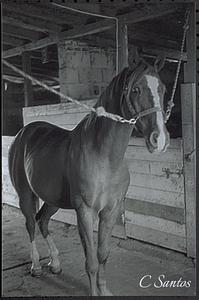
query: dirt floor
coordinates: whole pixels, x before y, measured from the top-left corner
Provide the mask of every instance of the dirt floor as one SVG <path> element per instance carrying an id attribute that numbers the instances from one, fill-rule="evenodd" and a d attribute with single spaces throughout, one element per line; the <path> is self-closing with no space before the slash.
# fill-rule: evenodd
<path id="1" fill-rule="evenodd" d="M 62 268 L 62 274 L 56 275 L 51 273 L 47 265 L 49 260 L 46 245 L 37 229 L 37 235 L 38 249 L 40 254 L 43 271 L 42 276 L 35 278 L 30 275 L 30 269 L 29 242 L 24 223 L 24 218 L 19 210 L 7 205 L 3 205 L 3 296 L 8 297 L 43 296 L 55 296 L 88 295 L 89 293 L 87 276 L 84 269 L 84 256 L 78 233 L 76 227 L 52 220 L 49 227 L 58 249 L 60 250 L 60 257 Z M 124 240 L 113 238 L 111 240 L 111 251 L 110 258 L 107 264 L 107 281 L 110 289 L 114 295 L 127 296 L 155 296 L 159 295 L 168 296 L 184 296 L 195 295 L 195 271 L 193 261 L 182 254 L 151 245 L 131 239 Z M 164 281 L 179 280 L 188 282 L 191 281 L 190 287 L 166 287 L 156 288 L 152 285 L 155 281 L 159 285 L 158 276 L 164 274 L 165 276 Z M 151 281 L 147 277 L 145 284 L 151 283 L 151 286 L 147 288 L 140 288 L 139 281 L 145 275 L 152 275 Z"/>

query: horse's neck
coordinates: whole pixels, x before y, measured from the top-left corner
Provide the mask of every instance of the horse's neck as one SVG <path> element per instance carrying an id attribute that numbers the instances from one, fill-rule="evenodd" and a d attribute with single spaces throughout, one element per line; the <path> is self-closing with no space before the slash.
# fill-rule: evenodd
<path id="1" fill-rule="evenodd" d="M 132 130 L 132 126 L 113 121 L 111 121 L 112 125 L 110 128 L 109 135 L 108 137 L 105 136 L 104 140 L 107 148 L 107 152 L 109 152 L 109 158 L 110 158 L 112 162 L 119 166 L 119 165 L 123 160 L 129 141 Z"/>
<path id="2" fill-rule="evenodd" d="M 91 114 L 91 124 L 90 129 L 91 129 L 89 134 L 90 138 L 95 144 L 94 146 L 103 157 L 108 157 L 113 163 L 119 164 L 123 160 L 126 149 L 128 145 L 129 140 L 132 130 L 132 125 L 122 123 L 111 120 L 107 118 L 101 117 L 96 117 Z M 101 96 L 97 103 L 96 102 L 95 108 L 103 106 L 106 111 L 115 114 L 120 114 L 120 101 L 122 90 L 120 74 L 113 80 Z M 121 75 L 124 76 L 124 71 Z M 124 80 L 123 78 L 122 84 Z"/>
<path id="3" fill-rule="evenodd" d="M 102 117 L 98 118 L 88 127 L 89 134 L 86 134 L 86 138 L 89 145 L 90 141 L 91 143 L 96 150 L 98 154 L 109 159 L 113 165 L 119 165 L 123 160 L 126 149 L 128 145 L 129 140 L 132 130 L 132 125 L 125 124 L 110 120 Z"/>

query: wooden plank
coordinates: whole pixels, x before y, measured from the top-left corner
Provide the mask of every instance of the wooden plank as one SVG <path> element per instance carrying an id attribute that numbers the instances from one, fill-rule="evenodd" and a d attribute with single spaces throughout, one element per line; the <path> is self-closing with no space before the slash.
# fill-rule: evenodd
<path id="1" fill-rule="evenodd" d="M 57 43 L 61 40 L 65 40 L 74 39 L 80 37 L 86 36 L 86 35 L 98 33 L 109 29 L 115 26 L 115 20 L 105 20 L 90 24 L 82 26 L 78 26 L 73 29 L 65 31 L 55 35 L 51 35 L 48 37 L 41 39 L 36 42 L 29 43 L 21 47 L 17 47 L 3 52 L 3 58 L 6 58 L 14 56 L 19 55 L 25 51 L 30 51 L 38 49 Z M 155 17 L 159 17 L 163 15 L 169 14 L 175 11 L 177 8 L 168 8 L 161 11 L 159 8 L 155 8 L 152 14 L 146 11 L 141 11 L 138 15 L 136 11 L 119 16 L 117 18 L 127 24 L 130 23 L 134 23 L 148 19 L 151 19 Z"/>
<path id="2" fill-rule="evenodd" d="M 174 38 L 169 35 L 164 33 L 164 34 L 152 32 L 151 30 L 147 30 L 146 25 L 143 27 L 141 28 L 138 23 L 137 26 L 135 24 L 134 29 L 134 33 L 128 38 L 132 39 L 136 39 L 140 40 L 144 42 L 144 45 L 146 45 L 145 42 L 150 44 L 155 42 L 156 44 L 156 48 L 163 47 L 161 46 L 165 47 L 165 46 L 177 49 L 179 49 L 180 46 L 178 41 L 174 40 Z M 158 47 L 157 45 L 158 42 Z"/>
<path id="3" fill-rule="evenodd" d="M 138 214 L 131 211 L 126 211 L 125 214 L 125 222 L 127 223 L 131 223 L 132 225 L 136 225 L 156 230 L 170 234 L 173 234 L 177 236 L 185 237 L 185 224 L 181 224 L 160 218 L 152 216 L 142 215 L 144 214 Z"/>
<path id="4" fill-rule="evenodd" d="M 56 75 L 55 74 L 54 70 L 53 72 L 51 70 L 48 72 L 43 69 L 41 69 L 35 68 L 33 65 L 32 72 L 32 76 L 39 80 L 43 81 L 48 83 L 49 86 L 49 82 L 53 82 L 51 83 L 54 84 L 58 82 L 58 78 L 57 78 L 54 76 L 50 76 L 49 72 L 50 73 L 52 72 L 52 75 Z M 19 74 L 11 69 L 4 65 L 3 68 L 3 73 L 9 76 L 13 76 L 16 77 L 20 76 Z M 21 66 L 22 65 L 18 66 L 21 70 Z"/>
<path id="5" fill-rule="evenodd" d="M 55 220 L 66 223 L 74 225 L 77 225 L 77 221 L 76 214 L 75 210 L 61 209 L 59 209 L 52 217 L 53 220 Z"/>
<path id="6" fill-rule="evenodd" d="M 146 148 L 145 138 L 144 140 L 144 138 L 132 137 L 131 137 L 129 142 L 129 146 L 142 146 Z M 178 138 L 174 139 L 170 139 L 170 144 L 168 148 L 166 149 L 177 149 L 181 150 L 182 148 L 182 140 L 181 138 Z"/>
<path id="7" fill-rule="evenodd" d="M 131 40 L 128 40 L 129 47 L 138 46 L 144 48 L 145 52 L 140 53 L 140 56 L 143 57 L 157 58 L 158 55 L 160 55 L 164 54 L 166 58 L 165 57 L 166 61 L 171 62 L 175 62 L 179 60 L 180 56 L 180 51 L 167 47 L 162 47 L 157 49 L 158 45 L 151 44 L 151 43 L 146 46 L 142 47 L 143 43 L 142 38 L 139 39 L 139 35 L 138 35 L 137 39 L 132 38 Z M 101 47 L 106 47 L 107 49 L 107 45 L 110 47 L 115 48 L 115 41 L 109 37 L 104 35 L 99 37 L 94 36 L 90 37 L 88 36 L 85 38 L 81 40 L 88 43 L 91 43 L 96 46 Z M 182 61 L 187 61 L 187 55 L 185 51 L 182 56 Z"/>
<path id="8" fill-rule="evenodd" d="M 130 185 L 127 192 L 126 197 L 134 199 L 146 201 L 154 203 L 158 203 L 160 204 L 183 208 L 185 206 L 184 201 L 184 192 L 183 194 L 184 189 L 180 192 L 173 192 L 160 189 L 149 188 L 141 186 L 136 186 Z"/>
<path id="9" fill-rule="evenodd" d="M 14 137 L 12 136 L 2 136 L 2 155 L 7 157 L 8 151 L 9 148 L 11 144 L 14 139 Z"/>
<path id="10" fill-rule="evenodd" d="M 168 149 L 166 152 L 162 153 L 149 153 L 148 150 L 142 147 L 136 146 L 128 146 L 127 150 L 126 151 L 125 156 L 127 160 L 131 160 L 135 159 L 140 160 L 157 161 L 161 161 L 178 162 L 180 163 L 182 160 L 182 156 L 181 151 L 180 151 L 177 149 Z"/>
<path id="11" fill-rule="evenodd" d="M 118 55 L 117 68 L 116 72 L 117 74 L 121 72 L 124 68 L 128 67 L 128 36 L 127 25 L 124 23 L 120 21 L 118 23 Z"/>
<path id="12" fill-rule="evenodd" d="M 42 18 L 34 17 L 30 17 L 26 15 L 20 14 L 18 12 L 12 11 L 8 11 L 4 9 L 3 10 L 3 17 L 2 19 L 4 23 L 8 23 L 12 25 L 17 25 L 26 29 L 37 30 L 35 31 L 45 32 L 49 32 L 56 33 L 61 31 L 62 30 L 62 26 L 54 23 L 52 18 L 52 21 L 43 20 Z"/>
<path id="13" fill-rule="evenodd" d="M 2 76 L 4 80 L 9 81 L 15 83 L 22 84 L 24 82 L 24 78 L 15 76 L 7 75 L 3 74 L 3 76 Z"/>
<path id="14" fill-rule="evenodd" d="M 78 113 L 76 114 L 71 114 L 55 115 L 37 116 L 25 118 L 25 124 L 35 121 L 46 121 L 54 124 L 58 126 L 70 124 L 71 125 L 75 125 L 87 114 L 85 113 Z"/>
<path id="15" fill-rule="evenodd" d="M 29 106 L 33 104 L 33 88 L 31 80 L 24 78 L 24 102 L 25 106 Z M 30 52 L 24 52 L 22 55 L 22 61 L 23 71 L 28 74 L 31 75 L 31 56 Z"/>
<path id="16" fill-rule="evenodd" d="M 26 4 L 24 1 L 22 6 L 20 3 L 12 3 L 12 5 L 5 3 L 3 4 L 3 8 L 7 10 L 8 11 L 13 11 L 18 13 L 22 13 L 25 15 L 33 17 L 39 17 L 44 20 L 52 21 L 58 24 L 67 24 L 72 22 L 73 19 L 73 25 L 74 23 L 74 17 L 72 18 L 71 14 L 66 11 L 62 11 L 61 13 L 58 9 L 54 9 L 49 7 L 44 7 L 37 5 Z M 75 19 L 77 19 L 79 23 L 82 20 L 80 16 L 75 16 Z"/>
<path id="17" fill-rule="evenodd" d="M 87 112 L 87 110 L 79 105 L 73 103 L 67 102 L 65 103 L 53 104 L 45 105 L 41 105 L 30 107 L 23 108 L 23 112 L 24 116 L 46 115 L 50 115 L 53 114 L 53 115 L 57 114 L 74 113 L 83 112 Z M 92 100 L 86 100 L 80 102 L 90 107 L 94 106 L 97 100 L 97 98 Z"/>
<path id="18" fill-rule="evenodd" d="M 164 205 L 157 203 L 152 203 L 145 201 L 127 198 L 125 200 L 125 207 L 126 211 L 132 211 L 137 214 L 147 215 L 165 219 L 168 220 L 182 224 L 186 223 L 185 222 L 185 209 L 183 208 L 179 208 L 166 205 Z"/>
<path id="19" fill-rule="evenodd" d="M 161 53 L 165 53 L 166 57 L 169 59 L 173 59 L 177 61 L 180 59 L 181 55 L 180 51 L 178 50 L 170 49 L 166 47 L 159 47 L 158 45 L 158 48 L 149 44 L 149 45 L 143 47 L 142 50 L 144 54 L 151 54 L 151 53 L 157 56 L 161 54 Z M 187 53 L 185 52 L 183 52 L 182 57 L 182 61 L 187 61 Z M 135 44 L 137 44 L 136 41 Z"/>
<path id="20" fill-rule="evenodd" d="M 193 105 L 193 97 L 195 97 L 195 84 L 182 84 L 181 89 L 182 101 L 181 99 L 182 107 L 182 123 L 183 143 L 184 153 L 183 157 L 184 167 L 185 189 L 186 214 L 187 243 L 187 255 L 192 257 L 196 257 L 196 176 L 195 178 L 196 173 L 195 169 L 196 163 L 194 150 L 195 144 L 194 139 L 193 116 L 193 111 L 192 113 Z M 190 101 L 188 102 L 188 98 Z"/>
<path id="21" fill-rule="evenodd" d="M 3 203 L 14 206 L 15 207 L 19 208 L 19 205 L 18 196 L 15 194 L 8 193 L 7 191 L 5 194 L 3 190 L 2 195 L 2 203 Z"/>
<path id="22" fill-rule="evenodd" d="M 25 44 L 25 42 L 28 42 L 21 39 L 7 35 L 8 34 L 3 34 L 3 38 L 2 40 L 4 44 L 6 44 L 14 46 L 21 46 Z"/>
<path id="23" fill-rule="evenodd" d="M 129 223 L 126 223 L 126 232 L 128 237 L 130 237 L 157 245 L 185 253 L 186 253 L 186 240 L 184 237 L 178 236 L 173 235 L 175 234 L 163 232 L 153 229 L 140 226 Z"/>
<path id="24" fill-rule="evenodd" d="M 132 185 L 131 186 L 143 187 L 147 188 L 173 192 L 181 193 L 183 191 L 184 187 L 184 181 L 183 177 L 173 177 L 165 178 L 165 176 L 161 176 L 151 175 L 150 176 L 146 174 L 132 173 L 130 169 L 131 181 Z"/>
<path id="25" fill-rule="evenodd" d="M 77 28 L 61 32 L 61 33 L 55 35 L 51 35 L 45 38 L 39 40 L 35 42 L 29 43 L 25 45 L 22 47 L 17 47 L 13 49 L 6 50 L 3 54 L 3 58 L 6 58 L 18 55 L 25 51 L 30 51 L 38 49 L 57 43 L 61 40 L 68 40 L 73 39 L 87 35 L 97 33 L 101 31 L 106 30 L 113 26 L 115 22 L 113 20 L 110 20 L 106 21 L 100 21 L 96 23 L 89 24 L 82 26 L 78 26 Z"/>
<path id="26" fill-rule="evenodd" d="M 171 174 L 168 173 L 168 176 L 172 177 L 172 178 L 177 176 L 178 177 L 183 176 L 181 172 L 182 172 L 182 167 L 183 163 L 175 162 L 169 162 L 163 161 L 155 162 L 157 161 L 137 160 L 128 160 L 128 167 L 131 171 L 132 175 L 134 173 L 146 174 L 151 175 L 158 175 L 162 176 L 163 174 L 165 177 L 166 173 L 166 169 L 168 169 Z"/>
<path id="27" fill-rule="evenodd" d="M 184 153 L 183 157 L 185 177 L 185 192 L 186 214 L 186 221 L 187 243 L 187 255 L 192 257 L 196 257 L 196 149 L 194 153 L 196 145 L 196 129 L 194 125 L 195 120 L 196 108 L 196 37 L 196 1 L 190 5 L 189 10 L 190 10 L 189 25 L 186 41 L 187 55 L 188 59 L 186 64 L 184 64 L 184 80 L 185 84 L 181 85 L 181 89 L 182 121 L 182 126 L 183 148 Z M 193 155 L 187 156 L 190 152 Z"/>
<path id="28" fill-rule="evenodd" d="M 36 31 L 26 29 L 15 26 L 13 26 L 9 24 L 3 24 L 3 33 L 8 34 L 15 37 L 25 39 L 32 41 L 38 40 L 40 37 L 40 33 L 39 33 Z"/>

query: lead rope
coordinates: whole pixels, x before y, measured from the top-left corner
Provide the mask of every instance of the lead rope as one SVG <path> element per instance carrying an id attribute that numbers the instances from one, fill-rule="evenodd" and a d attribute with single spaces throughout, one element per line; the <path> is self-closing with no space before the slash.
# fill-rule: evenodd
<path id="1" fill-rule="evenodd" d="M 129 120 L 126 119 L 116 114 L 109 113 L 105 111 L 104 107 L 100 106 L 95 109 L 94 107 L 90 107 L 87 105 L 77 100 L 63 94 L 50 87 L 44 83 L 36 79 L 30 75 L 26 73 L 20 69 L 11 64 L 7 61 L 4 58 L 3 60 L 3 64 L 4 64 L 13 70 L 18 73 L 25 78 L 29 79 L 31 82 L 43 87 L 44 88 L 49 91 L 72 103 L 73 103 L 82 107 L 89 111 L 91 111 L 97 114 L 97 116 L 102 116 L 113 120 L 118 122 L 132 124 L 134 125 L 137 121 L 137 116 L 134 117 Z"/>
<path id="2" fill-rule="evenodd" d="M 189 22 L 190 10 L 186 10 L 185 15 L 185 23 L 183 27 L 184 29 L 183 35 L 180 52 L 180 57 L 178 63 L 177 69 L 176 72 L 176 76 L 175 78 L 173 87 L 170 100 L 168 101 L 167 108 L 165 114 L 165 123 L 168 122 L 169 119 L 173 108 L 175 104 L 174 103 L 174 97 L 176 90 L 178 80 L 179 76 L 180 70 L 181 65 L 184 51 L 184 48 L 186 37 L 187 32 L 189 28 Z"/>

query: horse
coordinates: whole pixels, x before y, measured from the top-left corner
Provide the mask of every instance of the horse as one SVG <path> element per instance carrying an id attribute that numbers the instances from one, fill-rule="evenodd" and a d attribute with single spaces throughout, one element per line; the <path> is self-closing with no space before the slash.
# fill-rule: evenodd
<path id="1" fill-rule="evenodd" d="M 106 283 L 106 265 L 110 250 L 109 242 L 116 219 L 121 210 L 121 204 L 125 197 L 130 181 L 130 174 L 124 157 L 133 128 L 140 132 L 146 142 L 146 146 L 149 152 L 164 152 L 169 144 L 169 134 L 165 125 L 164 101 L 165 87 L 160 78 L 159 72 L 163 65 L 162 59 L 156 58 L 155 63 L 150 64 L 142 60 L 135 66 L 125 68 L 116 76 L 112 80 L 97 102 L 95 108 L 103 107 L 106 112 L 118 115 L 128 120 L 136 115 L 136 124 L 119 122 L 105 116 L 101 116 L 92 111 L 83 118 L 73 130 L 67 130 L 46 122 L 39 121 L 33 122 L 23 127 L 16 136 L 9 150 L 9 169 L 11 181 L 18 195 L 20 208 L 25 218 L 25 222 L 30 241 L 30 253 L 32 261 L 31 273 L 34 277 L 43 274 L 35 241 L 35 224 L 37 223 L 49 249 L 50 257 L 49 267 L 52 272 L 57 273 L 61 272 L 58 250 L 48 230 L 48 224 L 51 216 L 57 212 L 59 208 L 76 210 L 78 229 L 85 255 L 85 267 L 90 283 L 90 295 L 95 296 L 111 295 Z M 96 249 L 93 238 L 93 224 L 96 219 L 99 219 L 97 236 L 98 240 Z M 37 211 L 37 205 L 39 197 L 44 202 L 41 208 Z"/>

